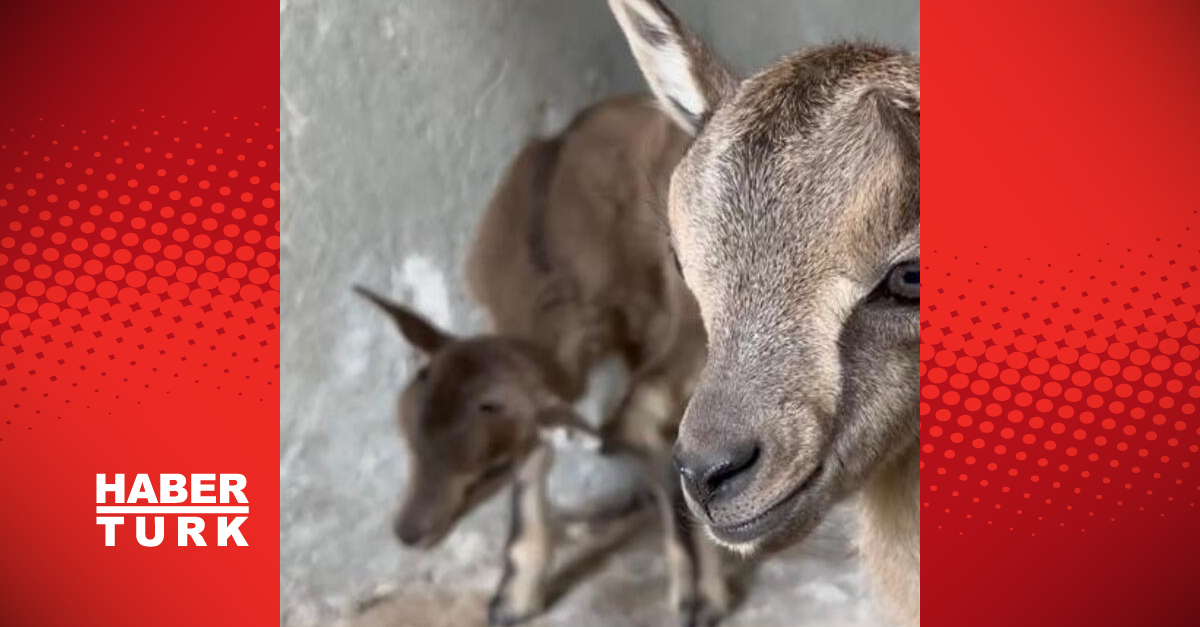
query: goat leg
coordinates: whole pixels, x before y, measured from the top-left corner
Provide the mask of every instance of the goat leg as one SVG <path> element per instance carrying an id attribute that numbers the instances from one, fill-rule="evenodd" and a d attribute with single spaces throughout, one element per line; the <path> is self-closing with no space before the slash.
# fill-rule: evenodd
<path id="1" fill-rule="evenodd" d="M 504 565 L 502 577 L 488 607 L 488 624 L 494 626 L 508 626 L 518 624 L 538 614 L 545 608 L 548 576 L 553 559 L 553 535 L 546 492 L 546 481 L 552 455 L 548 446 L 538 448 L 522 466 L 513 485 L 510 533 L 504 551 Z"/>

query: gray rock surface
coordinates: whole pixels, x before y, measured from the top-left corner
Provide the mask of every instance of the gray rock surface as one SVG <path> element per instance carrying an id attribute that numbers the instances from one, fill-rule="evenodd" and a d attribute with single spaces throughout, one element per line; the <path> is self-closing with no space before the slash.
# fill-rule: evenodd
<path id="1" fill-rule="evenodd" d="M 397 388 L 417 362 L 384 319 L 350 295 L 351 283 L 365 283 L 415 305 L 438 323 L 461 334 L 481 330 L 483 317 L 468 303 L 459 283 L 461 259 L 476 220 L 507 162 L 528 137 L 559 130 L 575 111 L 606 95 L 643 90 L 641 80 L 603 0 L 281 0 L 282 257 L 286 285 L 282 292 L 283 374 L 280 459 L 281 499 L 281 626 L 302 627 L 352 620 L 368 625 L 476 625 L 497 574 L 505 508 L 497 501 L 480 508 L 437 552 L 403 552 L 390 536 L 389 522 L 404 480 L 404 450 L 396 435 L 392 415 Z M 676 0 L 671 4 L 739 69 L 749 70 L 801 45 L 862 36 L 916 50 L 919 46 L 919 0 Z M 857 625 L 866 621 L 856 571 L 840 528 L 826 540 L 763 564 L 735 624 L 767 627 L 798 624 Z M 620 553 L 582 587 L 571 592 L 540 625 L 668 625 L 662 599 L 666 575 L 654 540 L 642 539 Z M 629 477 L 598 461 L 582 457 L 560 464 L 553 481 L 557 495 L 584 500 L 622 488 Z M 383 589 L 397 592 L 355 619 L 357 606 Z"/>

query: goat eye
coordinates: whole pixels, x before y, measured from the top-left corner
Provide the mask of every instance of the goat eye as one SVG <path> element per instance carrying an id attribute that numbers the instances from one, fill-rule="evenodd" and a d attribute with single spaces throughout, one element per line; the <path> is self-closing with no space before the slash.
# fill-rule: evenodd
<path id="1" fill-rule="evenodd" d="M 497 403 L 489 402 L 484 402 L 479 405 L 479 411 L 486 414 L 497 414 L 501 413 L 502 409 L 501 405 Z"/>
<path id="2" fill-rule="evenodd" d="M 920 301 L 920 271 L 919 262 L 906 262 L 894 266 L 890 271 L 886 281 L 886 289 L 893 296 L 899 299 L 909 301 Z"/>
<path id="3" fill-rule="evenodd" d="M 429 369 L 427 366 L 419 369 L 416 375 L 417 380 L 422 381 L 428 380 L 429 376 Z"/>

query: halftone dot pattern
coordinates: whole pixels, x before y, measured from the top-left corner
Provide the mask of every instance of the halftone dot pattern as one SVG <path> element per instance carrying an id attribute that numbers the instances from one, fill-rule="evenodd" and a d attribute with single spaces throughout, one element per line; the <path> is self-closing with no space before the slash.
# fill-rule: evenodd
<path id="1" fill-rule="evenodd" d="M 1100 525 L 1117 525 L 1134 517 L 1199 516 L 1200 476 L 1195 467 L 1200 461 L 1200 270 L 1200 240 L 1189 226 L 1149 242 L 1109 242 L 1095 259 L 1078 252 L 1075 264 L 1049 263 L 1030 255 L 1020 264 L 983 246 L 975 259 L 923 250 L 929 286 L 923 295 L 920 353 L 922 516 L 938 530 L 953 533 L 1084 533 Z"/>
<path id="2" fill-rule="evenodd" d="M 0 446 L 13 446 L 19 434 L 31 437 L 47 422 L 114 413 L 123 405 L 183 393 L 194 396 L 197 385 L 208 393 L 252 397 L 255 402 L 278 389 L 279 261 L 280 240 L 277 123 L 266 108 L 238 116 L 215 111 L 201 119 L 183 120 L 141 111 L 86 127 L 42 118 L 0 128 L 0 335 Z"/>

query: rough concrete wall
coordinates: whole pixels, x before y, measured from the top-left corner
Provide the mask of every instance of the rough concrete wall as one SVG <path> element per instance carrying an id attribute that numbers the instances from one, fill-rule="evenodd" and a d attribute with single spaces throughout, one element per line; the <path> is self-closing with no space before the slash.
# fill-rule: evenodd
<path id="1" fill-rule="evenodd" d="M 392 422 L 395 392 L 417 361 L 384 319 L 348 293 L 352 282 L 367 284 L 406 300 L 449 329 L 462 333 L 480 329 L 483 317 L 468 304 L 459 282 L 461 258 L 476 220 L 508 160 L 529 136 L 558 130 L 576 110 L 606 94 L 642 89 L 642 82 L 602 0 L 281 0 L 281 64 L 283 223 L 283 373 L 281 429 L 281 625 L 311 625 L 344 612 L 379 586 L 446 586 L 476 595 L 488 591 L 496 575 L 496 554 L 503 535 L 502 505 L 494 501 L 472 516 L 438 551 L 426 554 L 402 551 L 391 538 L 389 522 L 404 478 L 403 453 Z M 754 68 L 801 44 L 862 35 L 916 49 L 919 41 L 919 0 L 677 0 L 672 4 L 738 68 Z M 620 483 L 612 472 L 592 464 L 569 468 L 555 477 L 560 493 L 589 494 Z"/>
<path id="2" fill-rule="evenodd" d="M 801 46 L 823 44 L 840 40 L 873 41 L 919 52 L 920 18 L 920 0 L 753 0 L 745 1 L 705 0 L 706 12 L 705 36 L 707 41 L 726 59 L 742 72 L 752 71 Z"/>

